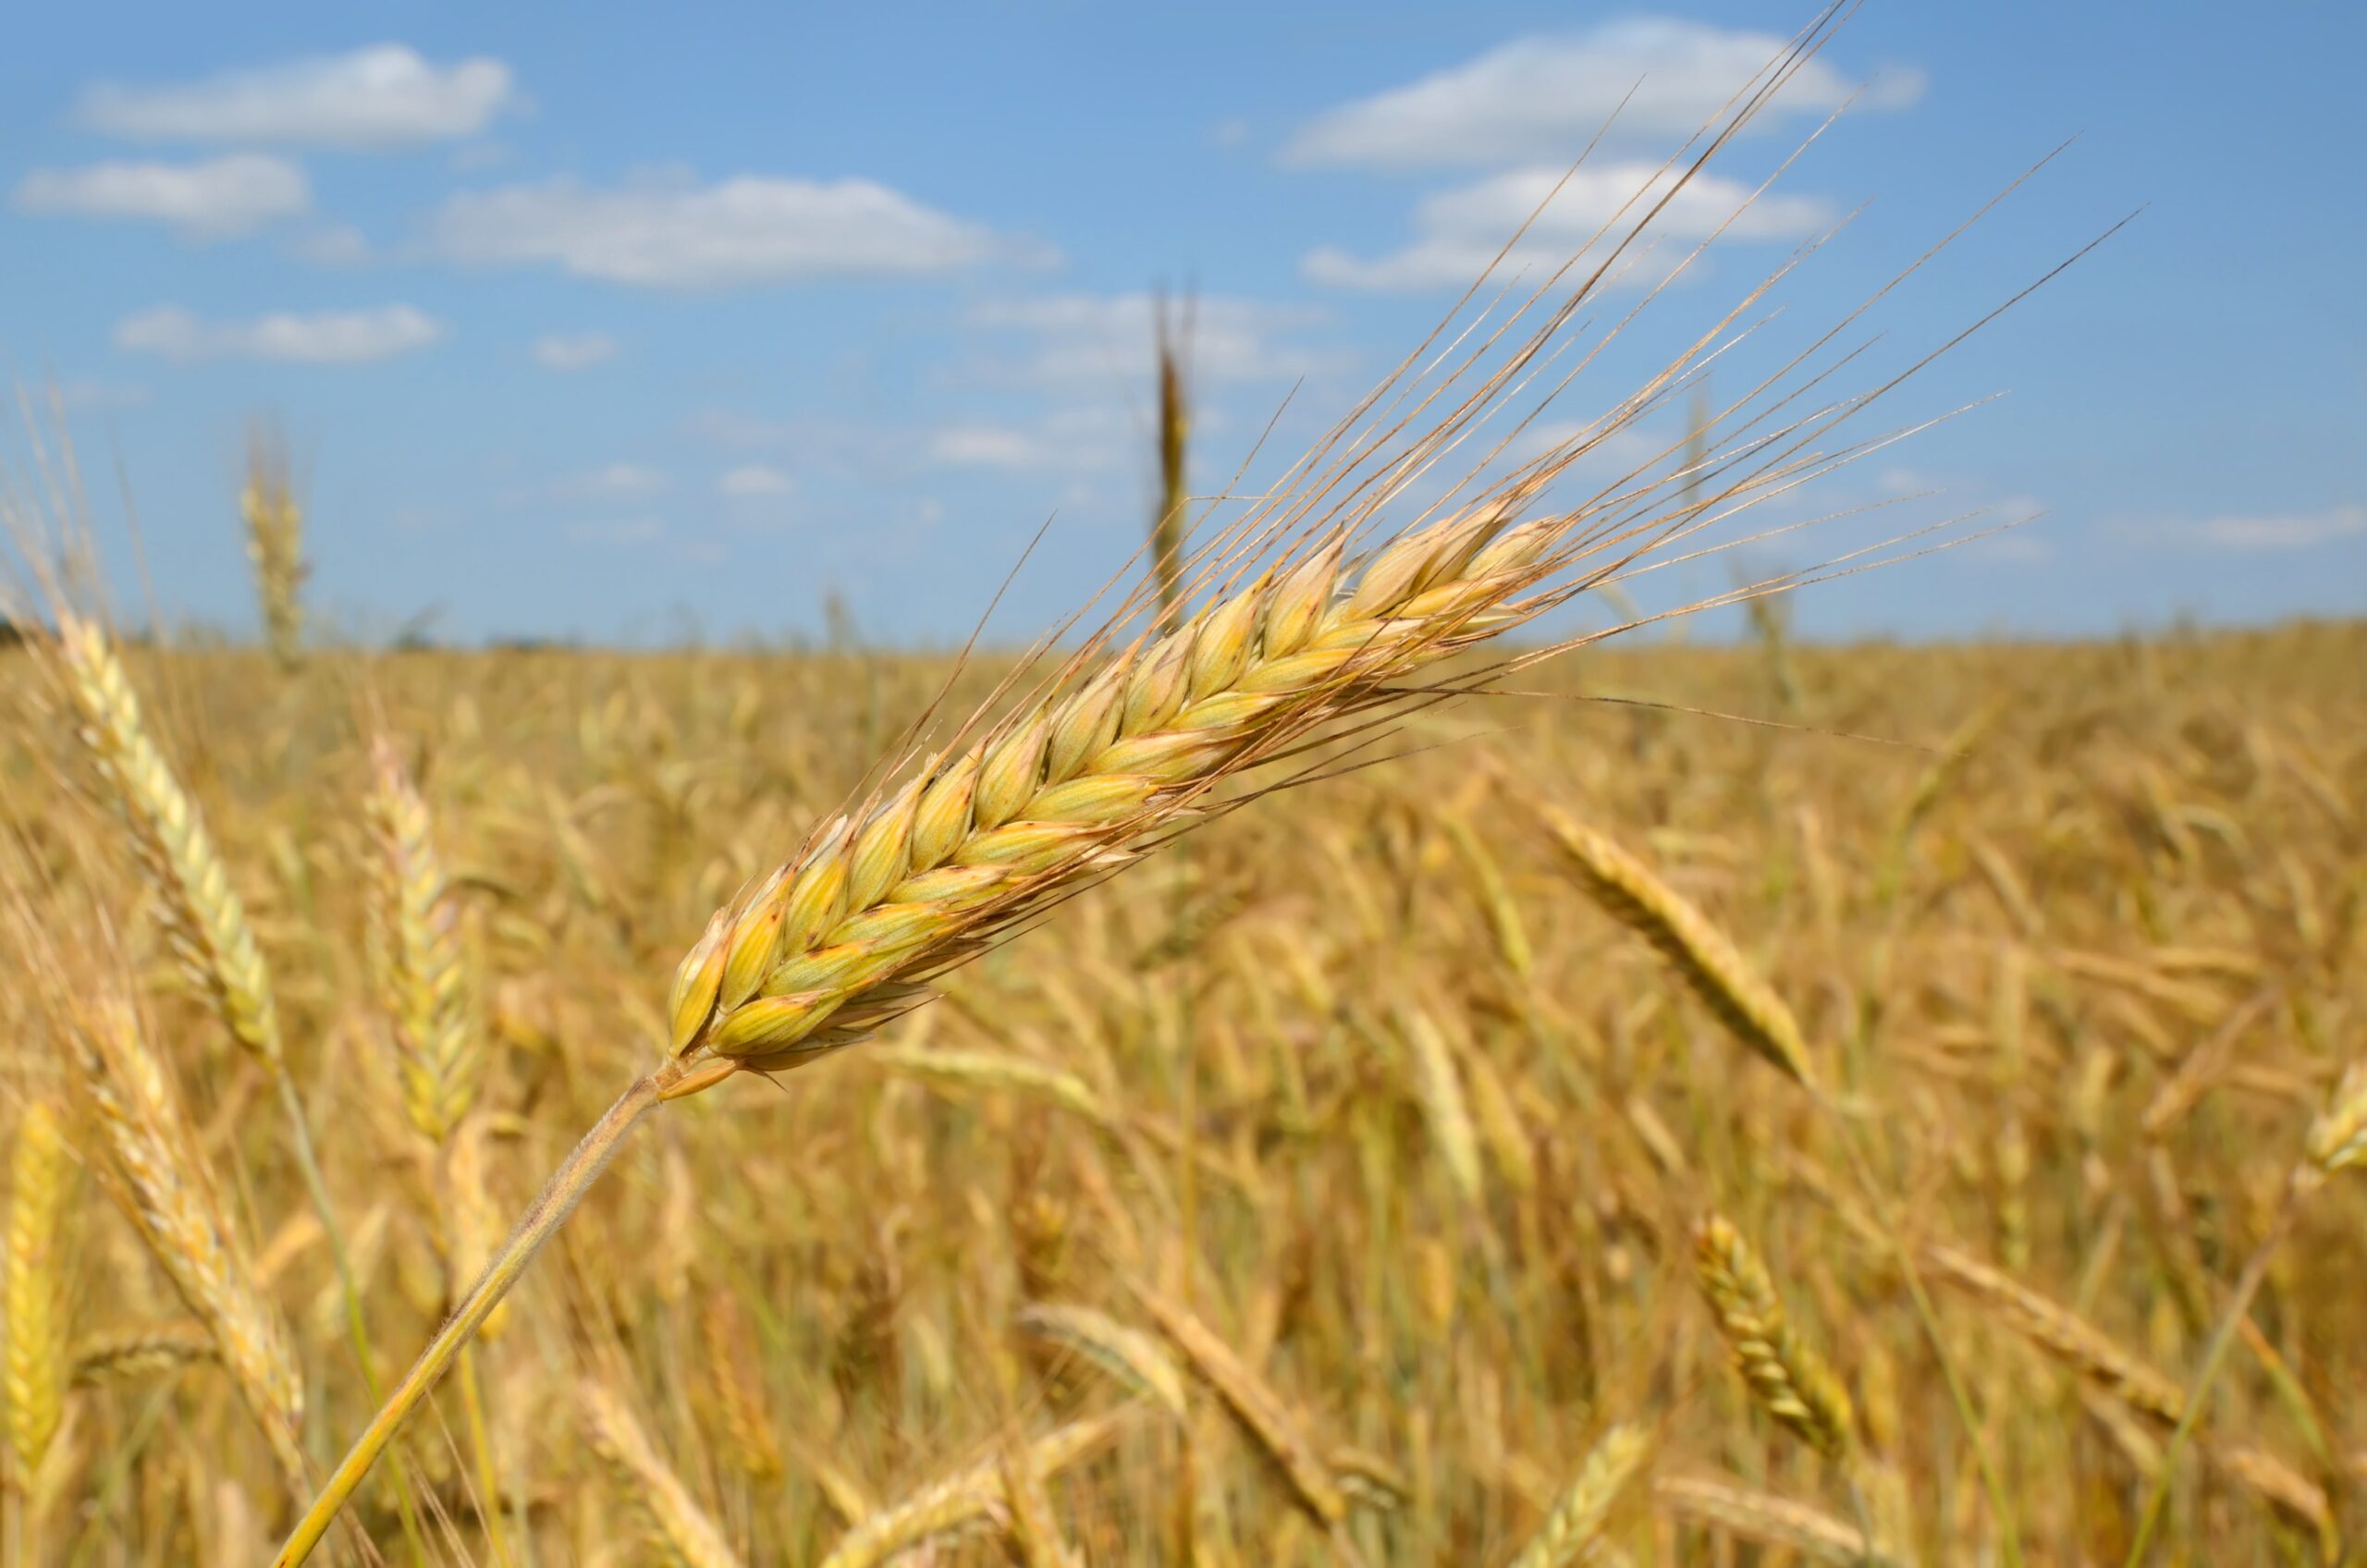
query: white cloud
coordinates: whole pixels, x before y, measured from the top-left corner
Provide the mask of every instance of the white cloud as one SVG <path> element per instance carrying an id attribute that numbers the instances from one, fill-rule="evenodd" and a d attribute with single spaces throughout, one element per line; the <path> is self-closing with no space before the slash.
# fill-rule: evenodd
<path id="1" fill-rule="evenodd" d="M 114 339 L 117 348 L 185 361 L 216 358 L 244 358 L 318 364 L 357 363 L 381 360 L 428 347 L 445 336 L 443 324 L 409 305 L 399 304 L 341 312 L 278 312 L 246 321 L 208 321 L 179 306 L 161 305 L 126 318 L 116 325 Z"/>
<path id="2" fill-rule="evenodd" d="M 983 424 L 966 424 L 947 427 L 934 434 L 927 444 L 928 460 L 938 465 L 1016 471 L 1044 466 L 1049 455 L 1042 441 L 1029 433 L 1006 426 Z"/>
<path id="3" fill-rule="evenodd" d="M 340 55 L 314 56 L 170 86 L 97 83 L 84 92 L 77 111 L 80 121 L 108 134 L 132 138 L 295 144 L 379 150 L 474 135 L 502 109 L 519 104 L 509 67 L 496 58 L 472 57 L 447 65 L 431 64 L 408 46 L 389 42 Z"/>
<path id="4" fill-rule="evenodd" d="M 1606 23 L 1578 36 L 1519 38 L 1457 67 L 1330 110 L 1302 128 L 1281 152 L 1286 164 L 1401 168 L 1573 158 L 1626 98 L 1615 129 L 1626 137 L 1684 138 L 1720 114 L 1735 92 L 1788 47 L 1782 37 L 1669 18 L 1646 18 Z M 1809 60 L 1753 123 L 1764 129 L 1782 115 L 1828 114 L 1850 95 L 1854 83 L 1821 57 Z M 1919 70 L 1885 71 L 1861 103 L 1877 109 L 1903 106 L 1919 98 L 1924 80 Z"/>
<path id="5" fill-rule="evenodd" d="M 2214 517 L 2187 526 L 2188 535 L 2201 544 L 2228 550 L 2249 552 L 2307 549 L 2367 533 L 2367 505 L 2336 505 L 2315 512 L 2253 515 L 2235 514 Z"/>
<path id="6" fill-rule="evenodd" d="M 1111 296 L 1064 295 L 983 303 L 971 313 L 974 324 L 990 330 L 1023 334 L 1034 340 L 1024 359 L 1003 368 L 1004 375 L 1036 384 L 1120 383 L 1149 386 L 1155 361 L 1155 301 L 1147 293 Z M 1202 298 L 1171 307 L 1189 331 L 1178 330 L 1189 374 L 1198 384 L 1284 381 L 1337 372 L 1349 362 L 1344 352 L 1283 343 L 1282 337 L 1329 320 L 1325 309 L 1231 298 Z"/>
<path id="7" fill-rule="evenodd" d="M 18 186 L 13 198 L 18 210 L 34 213 L 142 219 L 166 223 L 190 238 L 212 239 L 243 234 L 270 222 L 305 213 L 312 202 L 309 182 L 301 168 L 279 157 L 248 153 L 182 165 L 115 161 L 72 169 L 44 169 L 30 172 Z"/>
<path id="8" fill-rule="evenodd" d="M 766 497 L 785 495 L 792 488 L 792 482 L 788 474 L 774 467 L 761 464 L 749 464 L 733 468 L 717 477 L 717 487 L 720 494 L 734 498 Z"/>
<path id="9" fill-rule="evenodd" d="M 1413 216 L 1417 237 L 1400 251 L 1367 260 L 1329 246 L 1310 252 L 1302 263 L 1303 274 L 1318 283 L 1366 289 L 1412 289 L 1468 285 L 1493 262 L 1507 238 L 1536 214 L 1527 232 L 1503 263 L 1508 275 L 1526 266 L 1533 273 L 1559 266 L 1608 224 L 1614 224 L 1601 253 L 1674 185 L 1677 176 L 1652 163 L 1614 162 L 1579 167 L 1553 195 L 1564 169 L 1542 166 L 1507 171 L 1422 200 Z M 1733 215 L 1725 239 L 1746 240 L 1792 239 L 1814 233 L 1836 220 L 1829 202 L 1811 197 L 1766 193 L 1735 215 L 1754 187 L 1703 172 L 1679 189 L 1648 231 L 1661 242 L 1651 258 L 1632 248 L 1621 263 L 1654 278 Z"/>
<path id="10" fill-rule="evenodd" d="M 453 261 L 487 264 L 549 263 L 576 275 L 645 288 L 716 288 L 802 281 L 827 276 L 942 275 L 1021 251 L 983 227 L 935 210 L 885 186 L 859 178 L 828 182 L 744 175 L 705 187 L 675 175 L 606 190 L 562 178 L 449 197 L 434 220 L 435 245 Z"/>
<path id="11" fill-rule="evenodd" d="M 644 465 L 619 460 L 562 482 L 557 489 L 562 496 L 594 499 L 621 499 L 650 496 L 665 489 L 668 479 L 661 471 Z"/>
<path id="12" fill-rule="evenodd" d="M 531 350 L 534 359 L 546 368 L 561 373 L 583 370 L 613 359 L 619 351 L 619 346 L 614 338 L 605 333 L 591 331 L 572 334 L 560 333 L 546 334 L 533 340 Z"/>

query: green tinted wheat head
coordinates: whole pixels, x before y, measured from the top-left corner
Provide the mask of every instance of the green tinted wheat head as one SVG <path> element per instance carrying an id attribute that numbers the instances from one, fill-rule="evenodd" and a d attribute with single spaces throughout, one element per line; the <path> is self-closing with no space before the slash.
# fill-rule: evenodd
<path id="1" fill-rule="evenodd" d="M 72 1379 L 77 1386 L 92 1386 L 113 1381 L 141 1380 L 167 1374 L 189 1365 L 218 1361 L 218 1350 L 211 1332 L 196 1322 L 172 1321 L 88 1334 L 75 1341 L 71 1354 Z"/>
<path id="2" fill-rule="evenodd" d="M 2367 1165 L 2367 1059 L 2350 1063 L 2305 1135 L 2303 1162 L 2294 1176 L 2297 1186 L 2312 1188 L 2344 1169 Z"/>
<path id="3" fill-rule="evenodd" d="M 1700 912 L 1612 840 L 1557 810 L 1546 808 L 1544 821 L 1570 867 L 1605 909 L 1656 948 L 1735 1037 L 1796 1081 L 1812 1087 L 1817 1083 L 1809 1056 L 1790 1009 Z"/>
<path id="4" fill-rule="evenodd" d="M 1085 1305 L 1036 1303 L 1022 1308 L 1016 1318 L 1020 1328 L 1091 1363 L 1121 1385 L 1181 1421 L 1186 1415 L 1185 1376 L 1157 1341 Z"/>
<path id="5" fill-rule="evenodd" d="M 1622 1425 L 1607 1430 L 1588 1455 L 1577 1475 L 1557 1501 L 1545 1521 L 1510 1562 L 1507 1568 L 1565 1568 L 1585 1561 L 1599 1540 L 1622 1495 L 1646 1467 L 1653 1449 L 1650 1434 L 1640 1427 Z"/>
<path id="6" fill-rule="evenodd" d="M 1795 1331 L 1763 1262 L 1738 1231 L 1722 1217 L 1711 1215 L 1695 1231 L 1696 1275 L 1733 1359 L 1754 1397 L 1773 1418 L 1834 1462 L 1846 1463 L 1855 1446 L 1852 1407 L 1844 1385 L 1825 1360 Z"/>
<path id="7" fill-rule="evenodd" d="M 1883 1568 L 1895 1559 L 1870 1550 L 1862 1532 L 1808 1504 L 1711 1478 L 1692 1476 L 1662 1476 L 1653 1481 L 1654 1499 L 1664 1511 L 1742 1539 L 1798 1552 L 1803 1560 L 1848 1568 Z"/>
<path id="8" fill-rule="evenodd" d="M 470 1010 L 458 899 L 448 882 L 434 839 L 432 816 L 394 745 L 383 737 L 373 745 L 374 783 L 364 807 L 376 851 L 372 863 L 371 949 L 380 997 L 392 1025 L 409 1119 L 432 1147 L 443 1149 L 478 1096 L 485 1055 Z"/>
<path id="9" fill-rule="evenodd" d="M 205 993 L 238 1042 L 277 1072 L 283 1060 L 279 1023 L 270 981 L 246 914 L 197 805 L 184 790 L 150 734 L 139 697 L 105 631 L 95 620 L 61 611 L 56 643 L 67 692 L 78 712 L 81 741 L 114 794 L 157 900 L 166 936 L 192 983 Z"/>
<path id="10" fill-rule="evenodd" d="M 602 1381 L 586 1381 L 580 1393 L 588 1440 L 631 1496 L 653 1555 L 672 1568 L 739 1568 L 740 1560 L 717 1527 L 658 1453 L 619 1394 Z"/>
<path id="11" fill-rule="evenodd" d="M 302 557 L 302 515 L 288 476 L 284 451 L 274 435 L 259 425 L 251 435 L 247 481 L 240 496 L 240 508 L 247 528 L 247 551 L 254 574 L 268 645 L 283 668 L 292 668 L 300 657 L 304 617 L 300 594 L 310 569 Z"/>
<path id="12" fill-rule="evenodd" d="M 5 1380 L 7 1438 L 18 1476 L 28 1484 L 40 1470 L 63 1420 L 65 1394 L 71 1366 L 66 1346 L 71 1325 L 67 1258 L 69 1203 L 77 1167 L 56 1109 L 43 1100 L 29 1103 L 18 1124 L 11 1158 L 11 1186 L 6 1237 Z"/>
<path id="13" fill-rule="evenodd" d="M 246 1243 L 230 1220 L 190 1133 L 163 1066 L 149 1047 L 131 1007 L 118 998 L 99 998 L 68 1014 L 78 1083 L 106 1158 L 99 1167 L 102 1182 L 167 1276 L 186 1307 L 205 1329 L 289 1484 L 300 1493 L 309 1488 L 298 1439 L 303 1417 L 303 1385 L 278 1317 L 260 1292 Z"/>

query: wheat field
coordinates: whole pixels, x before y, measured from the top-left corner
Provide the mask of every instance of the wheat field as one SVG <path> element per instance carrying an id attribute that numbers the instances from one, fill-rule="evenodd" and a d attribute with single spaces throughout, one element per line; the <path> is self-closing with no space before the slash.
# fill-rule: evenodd
<path id="1" fill-rule="evenodd" d="M 1257 799 L 947 979 L 942 999 L 778 1084 L 742 1075 L 645 1128 L 361 1491 L 332 1550 L 399 1562 L 2120 1562 L 2162 1485 L 2161 1562 L 2336 1562 L 2367 1533 L 2367 1185 L 2336 1173 L 2362 1141 L 2361 900 L 2367 888 L 2367 628 L 2313 624 L 2091 645 L 1588 648 L 1525 677 L 1532 694 L 1412 716 L 1385 762 Z M 833 807 L 950 679 L 957 709 L 992 691 L 1000 666 L 874 655 L 328 654 L 283 672 L 264 652 L 127 652 L 155 742 L 202 812 L 271 980 L 283 1070 L 308 1118 L 381 1385 L 398 1374 L 512 1214 L 668 1029 L 663 979 L 714 909 Z M 243 1046 L 173 962 L 172 925 L 24 652 L 11 655 L 7 772 L 20 911 L 54 933 L 9 985 L 8 1548 L 14 1563 L 259 1562 L 374 1402 L 265 1054 Z M 278 1432 L 154 1241 L 115 1205 L 49 991 L 134 1002 L 245 1301 L 288 1357 Z M 390 847 L 407 844 L 450 971 L 389 957 Z M 2172 1437 L 2233 1289 L 2264 1240 L 2268 1261 L 2189 1433 Z M 1641 913 L 1573 859 L 1574 827 L 1644 878 Z M 1649 907 L 1674 898 L 1711 944 L 1690 951 Z M 1788 1022 L 1796 1073 L 1753 1011 Z"/>

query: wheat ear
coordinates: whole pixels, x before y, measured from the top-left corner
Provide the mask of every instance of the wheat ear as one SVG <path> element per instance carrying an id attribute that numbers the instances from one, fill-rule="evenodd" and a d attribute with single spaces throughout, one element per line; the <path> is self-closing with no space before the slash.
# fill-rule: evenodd
<path id="1" fill-rule="evenodd" d="M 485 1064 L 483 1040 L 472 1023 L 457 896 L 448 884 L 434 839 L 432 816 L 393 743 L 381 736 L 373 745 L 373 786 L 364 806 L 374 846 L 370 951 L 382 1002 L 391 1021 L 408 1117 L 431 1146 L 442 1150 L 477 1099 Z"/>
<path id="2" fill-rule="evenodd" d="M 247 551 L 253 570 L 269 648 L 283 668 L 292 668 L 300 659 L 304 616 L 300 591 L 310 570 L 302 557 L 302 514 L 290 483 L 284 451 L 276 435 L 259 424 L 251 434 L 247 481 L 239 498 L 247 531 Z"/>
<path id="3" fill-rule="evenodd" d="M 1131 1392 L 1153 1403 L 1181 1422 L 1186 1415 L 1184 1375 L 1156 1341 L 1085 1305 L 1037 1304 L 1024 1306 L 1017 1315 L 1018 1325 L 1024 1330 L 1076 1354 L 1095 1366 Z"/>
<path id="4" fill-rule="evenodd" d="M 76 1386 L 92 1386 L 115 1380 L 135 1380 L 164 1375 L 193 1364 L 218 1361 L 220 1353 L 213 1336 L 202 1324 L 190 1321 L 171 1321 L 98 1332 L 75 1341 L 71 1354 L 72 1378 Z"/>
<path id="5" fill-rule="evenodd" d="M 195 802 L 184 790 L 149 732 L 140 700 L 104 631 L 97 622 L 59 606 L 55 648 L 67 694 L 77 711 L 81 741 L 113 791 L 147 878 L 159 896 L 166 937 L 193 983 L 201 988 L 229 1032 L 262 1064 L 280 1100 L 300 1174 L 328 1238 L 345 1303 L 347 1325 L 366 1386 L 376 1395 L 374 1368 L 343 1235 L 319 1165 L 308 1117 L 284 1055 L 277 1012 L 269 977 L 245 912 Z"/>
<path id="6" fill-rule="evenodd" d="M 30 1490 L 64 1418 L 64 1402 L 71 1364 L 66 1348 L 70 1321 L 67 1214 L 77 1167 L 55 1107 L 37 1099 L 28 1104 L 18 1122 L 10 1160 L 11 1186 L 6 1235 L 5 1369 L 7 1438 L 18 1477 Z"/>
<path id="7" fill-rule="evenodd" d="M 779 1478 L 786 1469 L 771 1414 L 766 1405 L 743 1311 L 736 1295 L 721 1288 L 707 1291 L 699 1314 L 701 1339 L 706 1360 L 709 1384 L 729 1445 L 730 1461 L 749 1477 L 761 1482 Z"/>
<path id="8" fill-rule="evenodd" d="M 591 1380 L 583 1386 L 580 1396 L 591 1445 L 630 1491 L 652 1545 L 660 1558 L 673 1568 L 740 1568 L 740 1560 L 717 1527 L 658 1454 L 618 1391 L 602 1382 Z"/>
<path id="9" fill-rule="evenodd" d="M 1687 1476 L 1662 1476 L 1653 1482 L 1654 1498 L 1662 1510 L 1744 1539 L 1797 1551 L 1806 1559 L 1844 1568 L 1891 1568 L 1895 1560 L 1872 1549 L 1863 1532 L 1807 1504 L 1709 1478 Z"/>
<path id="10" fill-rule="evenodd" d="M 911 1550 L 1002 1517 L 1007 1510 L 1003 1461 L 998 1456 L 926 1487 L 901 1502 L 875 1512 L 850 1528 L 823 1561 L 819 1568 L 875 1568 Z M 1053 1476 L 1097 1450 L 1117 1431 L 1124 1411 L 1069 1424 L 1034 1440 L 1025 1449 L 1025 1463 L 1039 1479 Z"/>
<path id="11" fill-rule="evenodd" d="M 1181 614 L 1184 596 L 1186 526 L 1186 461 L 1189 430 L 1189 413 L 1184 372 L 1180 354 L 1170 330 L 1163 300 L 1155 321 L 1159 495 L 1149 540 L 1153 585 L 1160 619 L 1171 623 Z"/>
<path id="12" fill-rule="evenodd" d="M 1070 1545 L 1062 1530 L 1043 1477 L 1024 1444 L 1007 1442 L 1000 1461 L 1004 1501 L 1004 1534 L 1010 1554 L 1019 1568 L 1083 1568 L 1082 1560 Z"/>
<path id="13" fill-rule="evenodd" d="M 129 1004 L 117 998 L 91 998 L 69 1017 L 79 1084 L 108 1158 L 99 1168 L 103 1183 L 163 1268 L 184 1304 L 207 1332 L 291 1488 L 300 1501 L 310 1488 L 298 1439 L 303 1415 L 302 1383 L 279 1319 L 259 1292 L 249 1256 L 194 1149 L 193 1140 L 164 1069 L 146 1043 Z"/>
<path id="14" fill-rule="evenodd" d="M 1598 1541 L 1621 1496 L 1645 1468 L 1653 1448 L 1649 1433 L 1637 1427 L 1620 1425 L 1608 1429 L 1590 1451 L 1573 1481 L 1557 1501 L 1543 1524 L 1510 1562 L 1506 1568 L 1563 1568 L 1580 1562 Z"/>
<path id="15" fill-rule="evenodd" d="M 1801 1084 L 1814 1088 L 1818 1080 L 1791 1010 L 1716 927 L 1699 910 L 1614 842 L 1551 806 L 1543 811 L 1549 831 L 1586 888 L 1613 916 L 1653 945 L 1736 1039 Z"/>
<path id="16" fill-rule="evenodd" d="M 2008 1328 L 2079 1374 L 2163 1425 L 2175 1426 L 2184 1414 L 2185 1401 L 2176 1383 L 2127 1351 L 2084 1318 L 1954 1247 L 1936 1243 L 1925 1245 L 1922 1254 L 1939 1276 L 1981 1301 Z"/>
<path id="17" fill-rule="evenodd" d="M 1846 1390 L 1828 1363 L 1795 1331 L 1763 1262 L 1741 1233 L 1723 1217 L 1711 1215 L 1695 1231 L 1696 1275 L 1733 1359 L 1755 1400 L 1776 1420 L 1835 1464 L 1846 1464 L 1854 1450 L 1853 1413 Z"/>
<path id="18" fill-rule="evenodd" d="M 1238 1425 L 1283 1477 L 1299 1506 L 1325 1530 L 1336 1531 L 1347 1517 L 1346 1494 L 1306 1431 L 1306 1424 L 1276 1392 L 1233 1354 L 1221 1339 L 1185 1306 L 1138 1282 L 1133 1290 L 1155 1321 Z"/>

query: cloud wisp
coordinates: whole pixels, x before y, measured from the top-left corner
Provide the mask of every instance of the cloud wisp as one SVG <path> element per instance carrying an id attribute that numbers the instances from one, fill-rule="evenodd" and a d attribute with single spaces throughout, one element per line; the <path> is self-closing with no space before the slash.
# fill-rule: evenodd
<path id="1" fill-rule="evenodd" d="M 76 168 L 32 170 L 18 183 L 12 199 L 17 209 L 29 214 L 153 221 L 167 225 L 190 239 L 209 240 L 236 237 L 310 210 L 313 191 L 303 169 L 280 156 L 242 153 L 187 164 L 138 161 L 111 161 Z"/>
<path id="2" fill-rule="evenodd" d="M 403 43 L 384 43 L 339 55 L 313 56 L 163 86 L 101 81 L 83 92 L 76 111 L 78 121 L 103 133 L 128 139 L 314 146 L 359 151 L 385 151 L 476 135 L 502 111 L 521 106 L 509 66 L 496 58 L 472 57 L 442 66 L 429 61 Z"/>
<path id="3" fill-rule="evenodd" d="M 428 348 L 446 337 L 443 324 L 409 304 L 395 304 L 355 310 L 272 313 L 246 320 L 210 320 L 178 305 L 160 305 L 125 318 L 114 328 L 114 341 L 119 349 L 187 362 L 218 359 L 244 359 L 318 365 L 349 365 L 378 361 Z"/>

